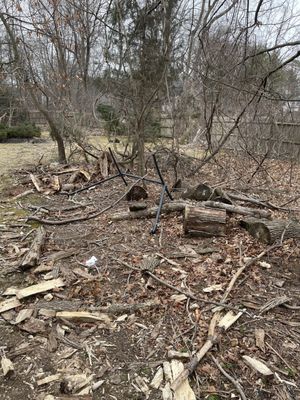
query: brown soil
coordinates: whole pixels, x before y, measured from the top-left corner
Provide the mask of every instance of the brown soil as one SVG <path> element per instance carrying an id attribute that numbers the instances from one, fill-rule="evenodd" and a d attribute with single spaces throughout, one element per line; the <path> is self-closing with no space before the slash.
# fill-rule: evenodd
<path id="1" fill-rule="evenodd" d="M 15 371 L 11 377 L 0 377 L 0 400 L 34 399 L 43 400 L 48 393 L 59 398 L 71 398 L 63 394 L 61 380 L 42 386 L 37 385 L 38 380 L 56 373 L 93 375 L 93 382 L 103 380 L 103 385 L 92 394 L 92 399 L 145 399 L 145 395 L 137 389 L 136 377 L 141 376 L 148 385 L 160 364 L 167 359 L 167 352 L 171 349 L 192 354 L 202 346 L 206 339 L 208 326 L 212 316 L 211 306 L 199 302 L 199 308 L 193 307 L 194 301 L 175 303 L 171 296 L 179 293 L 148 279 L 145 275 L 120 264 L 117 259 L 139 268 L 145 257 L 160 253 L 169 258 L 183 246 L 191 246 L 197 256 L 174 259 L 178 266 L 163 262 L 154 270 L 157 276 L 177 287 L 184 286 L 201 298 L 216 301 L 220 300 L 233 275 L 240 266 L 240 257 L 256 257 L 266 247 L 257 242 L 238 226 L 239 217 L 231 216 L 225 237 L 208 239 L 185 237 L 182 231 L 182 216 L 174 215 L 163 218 L 159 234 L 149 235 L 153 220 L 110 221 L 112 210 L 93 220 L 59 226 L 46 226 L 47 239 L 43 254 L 43 259 L 57 251 L 75 249 L 73 256 L 55 262 L 53 266 L 66 283 L 66 287 L 52 293 L 55 301 L 79 302 L 79 310 L 95 310 L 99 307 L 117 303 L 128 304 L 141 303 L 157 299 L 158 307 L 130 313 L 118 320 L 119 315 L 110 315 L 113 323 L 110 328 L 92 323 L 69 323 L 35 313 L 36 317 L 45 323 L 45 331 L 30 334 L 22 329 L 24 323 L 17 325 L 11 324 L 20 309 L 4 314 L 0 320 L 1 348 L 14 363 Z M 300 367 L 299 347 L 300 341 L 300 310 L 278 306 L 261 315 L 258 309 L 271 299 L 286 294 L 290 299 L 288 305 L 299 307 L 300 277 L 299 243 L 291 239 L 263 259 L 271 266 L 267 269 L 256 263 L 242 274 L 230 295 L 229 302 L 236 307 L 247 307 L 247 312 L 228 331 L 221 334 L 211 353 L 234 379 L 240 382 L 248 399 L 300 399 L 299 385 Z M 76 195 L 76 203 L 89 204 L 86 208 L 59 213 L 50 210 L 74 205 L 65 195 L 35 195 L 21 200 L 22 207 L 29 213 L 31 204 L 46 206 L 50 211 L 39 216 L 51 219 L 74 218 L 105 207 L 117 200 L 125 190 L 120 181 L 112 181 L 93 190 Z M 2 224 L 10 229 L 2 233 L 0 262 L 3 270 L 21 260 L 20 252 L 29 246 L 33 238 L 32 234 L 21 242 L 22 238 L 33 226 L 14 227 L 14 223 L 24 224 L 23 216 L 16 215 L 20 205 L 15 202 L 9 212 L 7 203 L 2 203 Z M 230 399 L 238 395 L 236 388 L 219 372 L 208 352 L 189 381 L 199 399 Z M 294 196 L 300 175 L 296 170 L 291 186 L 282 171 L 287 170 L 288 164 L 269 161 L 267 173 L 258 174 L 248 187 L 263 188 L 271 174 L 274 184 L 268 183 L 270 190 L 260 196 L 279 204 Z M 247 180 L 244 162 L 232 166 L 232 158 L 223 155 L 217 164 L 207 166 L 196 180 L 212 184 L 225 181 L 223 186 L 238 187 Z M 36 275 L 30 271 L 6 276 L 0 282 L 2 292 L 10 286 L 24 287 L 43 280 L 43 274 Z M 277 376 L 267 380 L 245 365 L 242 355 L 246 355 L 262 360 Z M 63 327 L 67 341 L 58 340 L 57 349 L 49 351 L 49 334 Z M 24 183 L 11 189 L 11 195 L 22 192 L 31 186 L 21 173 L 17 180 Z M 256 346 L 255 330 L 259 328 L 265 331 L 265 349 Z M 23 301 L 22 308 L 31 308 L 44 299 L 42 294 Z M 157 188 L 149 185 L 149 197 L 146 202 L 153 206 L 160 195 Z M 92 256 L 98 257 L 97 269 L 81 266 Z M 148 399 L 162 399 L 161 390 L 150 389 Z M 203 289 L 214 284 L 222 284 L 222 290 L 206 293 Z M 86 279 L 73 272 L 78 268 L 84 273 L 88 272 L 93 277 Z M 201 254 L 206 247 L 218 248 L 211 254 Z M 127 209 L 128 203 L 122 200 L 116 210 Z M 274 216 L 287 218 L 290 214 L 274 212 Z M 25 345 L 24 352 L 14 353 Z M 251 163 L 246 173 L 251 176 Z M 300 205 L 294 202 L 290 205 L 294 208 Z M 300 217 L 296 211 L 292 217 Z"/>

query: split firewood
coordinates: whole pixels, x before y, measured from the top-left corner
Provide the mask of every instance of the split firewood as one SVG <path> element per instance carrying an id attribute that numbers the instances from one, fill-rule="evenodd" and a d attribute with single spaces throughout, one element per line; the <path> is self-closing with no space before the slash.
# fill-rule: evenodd
<path id="1" fill-rule="evenodd" d="M 37 177 L 32 174 L 30 174 L 30 178 L 37 191 L 40 193 L 43 192 L 42 184 L 39 178 Z"/>
<path id="2" fill-rule="evenodd" d="M 69 321 L 90 322 L 102 322 L 109 326 L 111 325 L 111 321 L 109 317 L 105 314 L 99 313 L 92 313 L 85 311 L 76 311 L 70 312 L 66 311 L 56 312 L 56 318 L 64 319 Z"/>
<path id="3" fill-rule="evenodd" d="M 261 374 L 261 375 L 268 376 L 272 376 L 273 374 L 269 367 L 268 367 L 262 362 L 254 358 L 248 356 L 244 356 L 242 357 L 245 363 L 250 367 Z"/>
<path id="4" fill-rule="evenodd" d="M 207 208 L 201 207 L 186 206 L 185 209 L 183 226 L 185 234 L 197 236 L 207 237 L 216 236 L 222 236 L 225 234 L 226 214 L 225 210 L 215 210 Z"/>
<path id="5" fill-rule="evenodd" d="M 151 387 L 155 389 L 159 389 L 163 381 L 163 376 L 164 376 L 163 372 L 163 368 L 161 367 L 159 367 L 154 376 L 150 384 L 150 388 Z"/>
<path id="6" fill-rule="evenodd" d="M 21 304 L 19 300 L 15 297 L 8 300 L 3 300 L 5 301 L 0 302 L 0 313 L 2 313 L 4 312 L 18 307 L 22 305 Z"/>
<path id="7" fill-rule="evenodd" d="M 35 239 L 34 239 L 28 252 L 23 259 L 21 263 L 19 268 L 22 270 L 26 270 L 30 268 L 34 267 L 38 264 L 41 254 L 44 243 L 45 243 L 46 233 L 45 229 L 41 226 L 37 229 L 37 230 Z"/>
<path id="8" fill-rule="evenodd" d="M 186 379 L 183 383 L 174 390 L 173 399 L 176 400 L 196 400 L 196 396 L 189 383 Z M 177 379 L 184 370 L 184 366 L 183 363 L 177 360 L 172 360 L 170 364 L 171 364 L 171 369 L 173 378 L 173 382 Z M 172 388 L 172 383 L 171 386 Z"/>
<path id="9" fill-rule="evenodd" d="M 267 220 L 259 220 L 254 218 L 251 218 L 240 221 L 240 225 L 248 231 L 250 235 L 257 239 L 263 243 L 271 244 L 278 240 L 282 240 L 292 238 L 300 238 L 300 223 L 290 220 L 275 220 L 271 221 Z"/>
<path id="10" fill-rule="evenodd" d="M 34 285 L 28 287 L 23 289 L 19 290 L 16 295 L 18 299 L 20 299 L 34 295 L 40 293 L 50 290 L 58 288 L 63 287 L 65 284 L 61 278 L 57 278 L 59 279 L 55 279 L 44 282 Z"/>
<path id="11" fill-rule="evenodd" d="M 243 315 L 243 312 L 241 312 L 237 314 L 235 314 L 231 311 L 230 311 L 219 321 L 218 325 L 219 327 L 224 329 L 225 331 L 234 323 Z"/>
<path id="12" fill-rule="evenodd" d="M 1 359 L 1 365 L 4 376 L 11 375 L 14 371 L 14 366 L 11 360 L 9 359 L 5 356 L 4 355 Z"/>

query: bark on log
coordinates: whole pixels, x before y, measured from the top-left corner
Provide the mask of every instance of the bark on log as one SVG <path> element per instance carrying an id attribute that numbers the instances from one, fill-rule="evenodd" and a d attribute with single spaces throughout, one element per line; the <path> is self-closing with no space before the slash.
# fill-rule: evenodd
<path id="1" fill-rule="evenodd" d="M 32 243 L 30 249 L 23 259 L 19 267 L 22 270 L 26 270 L 35 266 L 38 264 L 41 254 L 42 248 L 44 244 L 46 235 L 46 231 L 45 230 L 42 226 L 37 229 L 37 233 L 35 238 Z"/>
<path id="2" fill-rule="evenodd" d="M 270 218 L 272 213 L 268 210 L 264 210 L 256 209 L 228 204 L 222 202 L 208 201 L 207 201 L 203 203 L 203 204 L 208 207 L 223 209 L 229 212 L 236 213 L 243 215 L 248 215 L 259 218 Z"/>
<path id="3" fill-rule="evenodd" d="M 111 215 L 111 219 L 114 221 L 125 220 L 135 219 L 146 218 L 151 218 L 156 216 L 156 214 L 158 207 L 152 207 L 147 209 L 133 212 L 129 211 L 125 211 L 116 213 Z M 186 204 L 182 202 L 180 203 L 168 203 L 162 206 L 162 214 L 165 214 L 178 211 L 183 211 L 185 208 Z"/>
<path id="4" fill-rule="evenodd" d="M 258 239 L 260 242 L 270 244 L 274 243 L 277 240 L 292 238 L 300 238 L 300 223 L 295 221 L 287 220 L 272 220 L 274 221 L 251 218 L 244 220 L 240 221 L 240 225 L 248 231 L 250 235 Z"/>
<path id="5" fill-rule="evenodd" d="M 185 210 L 184 221 L 184 230 L 185 234 L 207 237 L 216 236 L 222 236 L 225 234 L 226 214 L 225 210 L 218 210 L 201 207 L 186 206 Z"/>

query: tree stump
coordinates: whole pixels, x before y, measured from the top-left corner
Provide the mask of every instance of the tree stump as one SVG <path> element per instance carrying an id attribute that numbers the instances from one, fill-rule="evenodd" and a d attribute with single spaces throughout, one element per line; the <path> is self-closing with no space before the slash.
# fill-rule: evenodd
<path id="1" fill-rule="evenodd" d="M 254 237 L 263 243 L 270 244 L 274 243 L 277 240 L 292 238 L 300 238 L 300 223 L 290 220 L 270 220 L 251 218 L 250 218 L 240 221 L 240 225 L 248 231 L 250 235 Z"/>
<path id="2" fill-rule="evenodd" d="M 188 206 L 188 204 L 185 208 L 184 219 L 184 233 L 189 235 L 207 237 L 217 236 L 221 236 L 225 235 L 226 211 L 214 209 L 198 207 Z"/>

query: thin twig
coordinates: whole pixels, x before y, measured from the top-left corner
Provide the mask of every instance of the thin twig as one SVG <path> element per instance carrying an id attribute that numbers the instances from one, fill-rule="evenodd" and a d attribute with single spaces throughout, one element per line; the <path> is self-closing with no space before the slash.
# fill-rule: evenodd
<path id="1" fill-rule="evenodd" d="M 37 217 L 31 216 L 27 217 L 27 221 L 35 221 L 45 225 L 64 225 L 70 223 L 89 220 L 97 217 L 101 215 L 114 207 L 123 200 L 133 187 L 139 183 L 146 175 L 145 176 L 139 179 L 131 185 L 127 191 L 112 204 L 103 209 L 102 210 L 90 215 L 71 219 L 61 220 L 53 220 L 41 219 Z"/>
<path id="2" fill-rule="evenodd" d="M 118 263 L 123 265 L 133 270 L 140 272 L 145 273 L 154 279 L 154 280 L 163 285 L 186 296 L 195 301 L 222 307 L 228 309 L 238 312 L 243 312 L 247 314 L 249 314 L 249 313 L 236 307 L 232 306 L 222 303 L 209 300 L 197 297 L 191 293 L 174 286 L 167 282 L 157 277 L 156 275 L 149 271 L 145 270 L 141 270 L 140 268 L 134 267 L 127 263 L 123 261 L 113 257 L 113 260 L 117 261 Z"/>
<path id="3" fill-rule="evenodd" d="M 238 381 L 237 381 L 230 375 L 225 371 L 213 355 L 211 355 L 211 357 L 213 360 L 215 364 L 220 371 L 235 387 L 239 393 L 241 397 L 242 400 L 247 400 L 242 388 Z"/>

